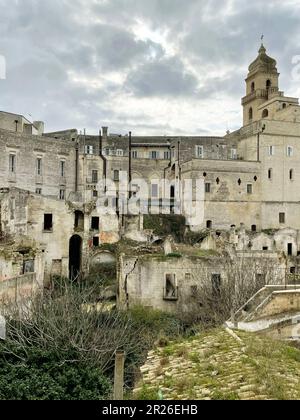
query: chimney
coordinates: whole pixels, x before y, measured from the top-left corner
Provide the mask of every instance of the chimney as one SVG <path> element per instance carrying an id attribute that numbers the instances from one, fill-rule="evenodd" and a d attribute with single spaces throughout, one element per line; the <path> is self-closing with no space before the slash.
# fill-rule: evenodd
<path id="1" fill-rule="evenodd" d="M 102 133 L 104 143 L 106 140 L 107 142 L 108 134 L 108 127 L 102 127 Z"/>

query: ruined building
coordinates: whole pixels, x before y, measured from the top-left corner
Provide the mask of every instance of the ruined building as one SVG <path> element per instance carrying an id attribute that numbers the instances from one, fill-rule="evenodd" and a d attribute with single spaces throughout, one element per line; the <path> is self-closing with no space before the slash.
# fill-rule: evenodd
<path id="1" fill-rule="evenodd" d="M 279 76 L 276 61 L 267 55 L 263 44 L 254 62 L 250 65 L 246 83 L 245 96 L 242 100 L 243 114 L 243 127 L 222 137 L 148 137 L 111 135 L 104 126 L 97 136 L 82 135 L 75 129 L 45 134 L 43 122 L 31 122 L 22 116 L 0 111 L 0 282 L 5 282 L 5 289 L 10 279 L 28 280 L 30 288 L 33 284 L 46 285 L 53 274 L 73 278 L 88 271 L 96 248 L 105 243 L 117 243 L 123 236 L 140 241 L 151 241 L 151 234 L 143 231 L 143 214 L 123 214 L 121 209 L 127 199 L 139 194 L 139 179 L 147 182 L 149 195 L 157 212 L 177 212 L 188 218 L 182 205 L 182 191 L 177 186 L 179 181 L 203 180 L 203 214 L 197 223 L 190 225 L 192 231 L 208 230 L 209 234 L 201 247 L 218 248 L 215 236 L 223 238 L 223 248 L 236 258 L 238 254 L 263 261 L 270 257 L 279 271 L 278 282 L 284 281 L 286 270 L 296 273 L 300 244 L 300 172 L 300 109 L 298 99 L 285 96 L 279 88 Z M 149 275 L 148 285 L 162 281 L 162 292 L 168 302 L 176 301 L 180 283 L 185 281 L 189 288 L 194 288 L 193 274 L 205 266 L 217 284 L 222 274 L 218 261 L 190 261 L 191 255 L 180 261 L 157 264 L 147 263 L 147 271 L 142 262 L 123 258 L 123 271 L 120 276 L 120 295 L 125 303 L 141 300 L 141 283 Z M 117 185 L 117 195 L 114 199 L 115 212 L 104 215 L 97 211 L 97 200 L 108 188 L 99 183 L 102 179 L 111 180 Z M 149 287 L 149 292 L 144 301 L 149 307 L 153 288 Z M 123 175 L 131 185 L 129 189 L 121 183 Z M 148 199 L 142 205 L 149 207 Z"/>

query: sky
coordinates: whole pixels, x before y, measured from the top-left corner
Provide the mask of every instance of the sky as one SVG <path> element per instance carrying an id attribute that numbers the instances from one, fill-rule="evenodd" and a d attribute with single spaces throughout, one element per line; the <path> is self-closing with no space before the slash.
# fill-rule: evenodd
<path id="1" fill-rule="evenodd" d="M 277 60 L 280 74 L 280 89 L 290 96 L 300 96 L 300 77 L 295 77 L 295 64 L 300 62 L 300 0 L 103 0 L 0 0 L 0 65 L 5 59 L 6 67 L 6 79 L 0 79 L 0 110 L 22 114 L 31 120 L 43 120 L 47 132 L 72 128 L 80 130 L 86 129 L 88 134 L 96 134 L 101 126 L 108 126 L 111 133 L 124 134 L 131 130 L 135 135 L 224 135 L 228 129 L 233 131 L 242 125 L 241 97 L 245 95 L 245 79 L 249 64 L 256 58 L 262 33 L 268 54 Z"/>

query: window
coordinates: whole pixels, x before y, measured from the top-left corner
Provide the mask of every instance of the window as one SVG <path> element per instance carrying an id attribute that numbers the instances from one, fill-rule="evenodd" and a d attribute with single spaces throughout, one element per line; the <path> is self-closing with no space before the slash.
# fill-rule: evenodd
<path id="1" fill-rule="evenodd" d="M 164 158 L 165 160 L 169 160 L 170 158 L 170 151 L 165 151 L 164 154 Z"/>
<path id="2" fill-rule="evenodd" d="M 270 82 L 272 81 L 268 79 L 266 82 L 266 89 L 269 90 L 269 87 L 270 89 L 272 83 Z"/>
<path id="3" fill-rule="evenodd" d="M 283 109 L 286 109 L 287 105 L 285 102 L 282 106 Z"/>
<path id="4" fill-rule="evenodd" d="M 98 191 L 97 190 L 93 190 L 93 196 L 94 198 L 98 198 Z"/>
<path id="5" fill-rule="evenodd" d="M 36 190 L 36 194 L 39 195 L 43 194 L 42 193 L 42 189 L 41 188 L 37 188 Z"/>
<path id="6" fill-rule="evenodd" d="M 253 192 L 253 188 L 252 184 L 248 184 L 247 187 L 247 194 L 252 194 Z"/>
<path id="7" fill-rule="evenodd" d="M 92 217 L 91 222 L 91 230 L 99 231 L 100 221 L 99 217 Z"/>
<path id="8" fill-rule="evenodd" d="M 158 198 L 158 194 L 159 190 L 158 188 L 158 184 L 152 184 L 151 187 L 151 197 L 154 198 Z"/>
<path id="9" fill-rule="evenodd" d="M 164 296 L 164 300 L 174 300 L 174 301 L 178 300 L 178 289 L 176 283 L 176 275 L 174 274 L 166 274 L 165 279 Z"/>
<path id="10" fill-rule="evenodd" d="M 42 175 L 42 158 L 37 158 L 36 163 L 36 167 L 37 175 L 40 176 Z"/>
<path id="11" fill-rule="evenodd" d="M 268 171 L 268 179 L 271 180 L 273 175 L 273 171 L 274 170 L 270 169 Z"/>
<path id="12" fill-rule="evenodd" d="M 292 180 L 294 179 L 294 172 L 292 168 L 289 172 L 289 179 Z"/>
<path id="13" fill-rule="evenodd" d="M 157 151 L 151 151 L 150 154 L 150 159 L 154 160 L 159 159 L 159 152 Z"/>
<path id="14" fill-rule="evenodd" d="M 212 229 L 212 221 L 208 220 L 206 224 L 207 229 Z"/>
<path id="15" fill-rule="evenodd" d="M 296 274 L 296 267 L 290 267 L 290 274 Z"/>
<path id="16" fill-rule="evenodd" d="M 60 163 L 60 175 L 61 177 L 65 177 L 65 161 L 61 160 Z"/>
<path id="17" fill-rule="evenodd" d="M 249 110 L 249 121 L 250 123 L 253 119 L 253 110 L 251 107 Z"/>
<path id="18" fill-rule="evenodd" d="M 217 185 L 221 184 L 220 183 L 220 179 L 218 177 L 216 180 Z"/>
<path id="19" fill-rule="evenodd" d="M 293 147 L 292 146 L 288 146 L 287 149 L 287 157 L 292 157 L 293 155 Z"/>
<path id="20" fill-rule="evenodd" d="M 207 193 L 211 193 L 211 184 L 209 183 L 205 183 L 205 192 Z"/>
<path id="21" fill-rule="evenodd" d="M 114 170 L 113 175 L 113 180 L 117 182 L 119 182 L 120 178 L 120 175 L 119 170 Z"/>
<path id="22" fill-rule="evenodd" d="M 86 145 L 85 148 L 85 154 L 89 155 L 93 155 L 94 153 L 94 147 L 91 145 Z"/>
<path id="23" fill-rule="evenodd" d="M 83 231 L 84 229 L 84 213 L 82 211 L 76 210 L 75 213 L 75 221 L 74 225 L 75 229 L 79 231 Z"/>
<path id="24" fill-rule="evenodd" d="M 51 214 L 44 214 L 44 231 L 52 232 L 51 231 L 53 230 L 53 215 Z"/>
<path id="25" fill-rule="evenodd" d="M 16 171 L 16 155 L 14 154 L 10 154 L 9 157 L 9 172 L 11 173 L 15 173 Z"/>
<path id="26" fill-rule="evenodd" d="M 269 112 L 266 108 L 265 110 L 263 110 L 262 114 L 262 118 L 267 118 L 269 114 Z"/>
<path id="27" fill-rule="evenodd" d="M 288 256 L 292 256 L 293 254 L 293 244 L 292 243 L 288 243 L 287 247 L 288 249 Z"/>
<path id="28" fill-rule="evenodd" d="M 266 246 L 264 246 L 263 249 L 263 251 L 268 251 L 270 249 Z"/>
<path id="29" fill-rule="evenodd" d="M 274 156 L 275 154 L 275 147 L 273 146 L 269 146 L 268 149 L 269 156 Z"/>
<path id="30" fill-rule="evenodd" d="M 242 182 L 240 178 L 238 181 L 238 185 L 241 186 Z"/>
<path id="31" fill-rule="evenodd" d="M 121 157 L 124 156 L 124 151 L 122 149 L 118 149 L 116 153 L 117 155 L 117 156 Z"/>
<path id="32" fill-rule="evenodd" d="M 133 159 L 137 159 L 138 157 L 138 151 L 132 151 L 132 157 Z"/>
<path id="33" fill-rule="evenodd" d="M 203 158 L 203 146 L 196 146 L 196 158 Z"/>
<path id="34" fill-rule="evenodd" d="M 60 189 L 59 198 L 61 200 L 65 200 L 65 190 L 64 189 Z"/>
<path id="35" fill-rule="evenodd" d="M 251 92 L 252 94 L 255 90 L 255 82 L 252 82 L 251 85 Z"/>
<path id="36" fill-rule="evenodd" d="M 235 149 L 231 149 L 231 159 L 236 160 L 237 158 L 237 150 Z"/>
<path id="37" fill-rule="evenodd" d="M 95 247 L 99 247 L 100 243 L 99 237 L 97 236 L 95 237 L 93 237 L 93 246 Z"/>
<path id="38" fill-rule="evenodd" d="M 281 224 L 285 224 L 285 213 L 279 213 L 279 223 Z"/>
<path id="39" fill-rule="evenodd" d="M 173 147 L 171 154 L 173 159 L 175 158 L 175 150 Z"/>
<path id="40" fill-rule="evenodd" d="M 251 231 L 253 232 L 257 232 L 257 226 L 256 225 L 252 225 L 251 227 Z"/>
<path id="41" fill-rule="evenodd" d="M 104 155 L 109 156 L 110 154 L 110 149 L 109 148 L 105 148 L 104 151 Z"/>
<path id="42" fill-rule="evenodd" d="M 92 183 L 93 183 L 97 184 L 98 182 L 98 171 L 96 170 L 92 170 Z"/>

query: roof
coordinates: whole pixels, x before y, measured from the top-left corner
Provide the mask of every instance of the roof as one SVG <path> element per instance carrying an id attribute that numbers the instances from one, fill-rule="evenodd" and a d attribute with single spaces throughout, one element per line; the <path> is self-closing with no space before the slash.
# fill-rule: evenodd
<path id="1" fill-rule="evenodd" d="M 259 54 L 257 58 L 250 64 L 249 68 L 249 72 L 251 73 L 255 73 L 258 71 L 265 71 L 269 73 L 277 73 L 277 69 L 276 67 L 277 63 L 275 59 L 272 58 L 266 54 L 266 49 L 263 44 L 262 44 L 259 50 Z"/>

